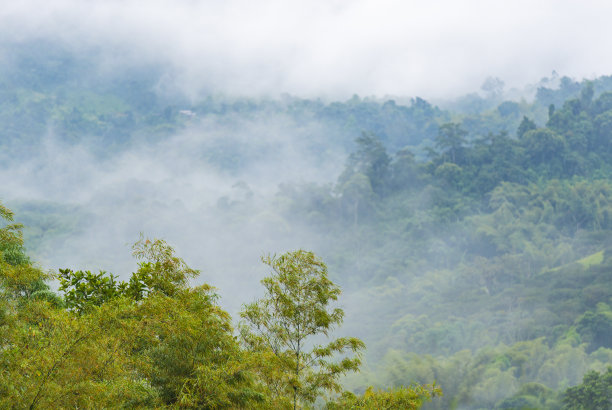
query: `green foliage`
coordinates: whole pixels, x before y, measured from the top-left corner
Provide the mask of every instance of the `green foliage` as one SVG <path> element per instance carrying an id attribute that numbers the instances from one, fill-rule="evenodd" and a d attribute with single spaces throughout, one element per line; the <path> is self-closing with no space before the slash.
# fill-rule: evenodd
<path id="1" fill-rule="evenodd" d="M 0 401 L 1 407 L 29 408 L 113 406 L 119 403 L 128 407 L 149 407 L 158 403 L 155 391 L 134 374 L 134 365 L 129 359 L 131 344 L 127 335 L 124 317 L 127 311 L 120 305 L 106 305 L 90 314 L 77 319 L 68 311 L 50 308 L 46 302 L 33 302 L 20 309 L 10 326 L 6 327 L 2 342 L 5 347 L 0 358 L 4 371 L 0 378 L 0 389 L 3 393 Z"/>
<path id="2" fill-rule="evenodd" d="M 522 385 L 516 393 L 510 397 L 503 400 L 496 405 L 494 409 L 537 409 L 542 408 L 553 409 L 557 409 L 561 407 L 559 398 L 556 392 L 541 384 L 537 383 L 527 383 Z"/>
<path id="3" fill-rule="evenodd" d="M 250 406 L 254 403 L 265 403 L 266 397 L 255 387 L 251 371 L 250 362 L 232 334 L 229 315 L 215 304 L 216 298 L 208 285 L 196 288 L 183 290 L 171 297 L 157 293 L 152 295 L 141 301 L 136 308 L 136 338 L 135 355 L 144 378 L 158 391 L 161 399 L 165 404 L 196 408 L 230 408 Z"/>
<path id="4" fill-rule="evenodd" d="M 591 371 L 585 374 L 582 385 L 571 387 L 565 391 L 563 399 L 564 409 L 578 410 L 579 409 L 590 410 L 609 409 L 612 405 L 612 367 L 609 367 L 605 373 L 599 373 L 595 371 Z"/>
<path id="5" fill-rule="evenodd" d="M 589 344 L 589 350 L 592 351 L 596 350 L 601 347 L 612 348 L 612 311 L 609 306 L 599 302 L 597 312 L 587 311 L 577 320 L 576 325 L 577 331 L 581 336 L 583 341 Z"/>
<path id="6" fill-rule="evenodd" d="M 128 284 L 125 288 L 126 294 L 135 300 L 139 300 L 151 293 L 160 293 L 167 296 L 172 296 L 183 290 L 187 287 L 189 279 L 193 278 L 199 275 L 199 271 L 188 267 L 184 261 L 174 255 L 174 250 L 165 241 L 157 239 L 152 241 L 141 237 L 142 238 L 133 245 L 133 255 L 140 260 L 139 269 L 132 276 Z"/>
<path id="7" fill-rule="evenodd" d="M 339 178 L 339 183 L 344 186 L 356 175 L 364 175 L 368 180 L 372 190 L 378 195 L 382 195 L 386 193 L 389 176 L 389 169 L 390 159 L 383 144 L 379 138 L 372 134 L 364 133 L 356 140 L 359 148 L 349 156 L 347 166 L 344 172 Z M 343 187 L 343 192 L 347 190 Z"/>
<path id="8" fill-rule="evenodd" d="M 527 132 L 537 129 L 537 125 L 531 120 L 524 116 L 517 130 L 517 136 L 520 140 Z"/>
<path id="9" fill-rule="evenodd" d="M 48 276 L 31 266 L 27 257 L 1 261 L 2 289 L 0 327 L 0 361 L 3 371 L 0 375 L 0 406 L 8 408 L 150 408 L 168 406 L 207 408 L 268 407 L 268 398 L 255 382 L 253 359 L 242 349 L 233 334 L 229 315 L 216 305 L 216 296 L 208 285 L 189 288 L 188 280 L 196 275 L 197 271 L 188 267 L 165 241 L 142 239 L 134 245 L 134 256 L 142 260 L 129 282 L 119 282 L 114 275 L 64 269 L 59 272 L 60 290 L 64 295 L 64 303 L 52 292 L 44 281 Z M 0 238 L 0 250 L 15 249 L 22 253 L 21 226 L 13 224 L 3 228 Z M 4 207 L 0 207 L 2 217 L 12 222 L 13 214 Z"/>
<path id="10" fill-rule="evenodd" d="M 0 261 L 4 264 L 15 266 L 16 265 L 26 264 L 28 260 L 23 250 L 23 234 L 22 232 L 23 224 L 13 223 L 14 217 L 13 212 L 0 203 L 0 218 L 4 220 L 5 224 L 0 230 Z"/>
<path id="11" fill-rule="evenodd" d="M 546 167 L 562 167 L 562 163 L 558 162 L 564 158 L 566 151 L 566 143 L 563 137 L 555 134 L 551 129 L 537 129 L 525 133 L 523 137 L 524 143 L 530 160 L 536 167 L 544 164 Z M 554 170 L 557 175 L 561 170 L 560 168 Z"/>
<path id="12" fill-rule="evenodd" d="M 17 300 L 21 304 L 33 299 L 44 299 L 56 306 L 61 305 L 61 300 L 53 293 L 45 282 L 50 276 L 31 263 L 25 252 L 23 245 L 22 225 L 18 223 L 13 223 L 13 212 L 0 203 L 0 218 L 8 222 L 0 230 L 0 288 L 4 299 L 11 300 Z"/>
<path id="13" fill-rule="evenodd" d="M 100 306 L 123 293 L 121 284 L 116 281 L 116 277 L 112 274 L 108 275 L 103 271 L 95 275 L 89 271 L 80 271 L 74 272 L 69 269 L 60 269 L 58 278 L 60 283 L 59 291 L 64 293 L 64 300 L 67 307 L 81 313 L 96 306 Z"/>
<path id="14" fill-rule="evenodd" d="M 465 137 L 468 133 L 461 128 L 459 124 L 453 123 L 446 123 L 439 128 L 439 132 L 436 138 L 436 146 L 441 152 L 445 161 L 447 161 L 458 164 L 462 163 L 464 158 L 463 149 L 466 142 Z"/>
<path id="15" fill-rule="evenodd" d="M 350 297 L 356 320 L 348 333 L 360 332 L 371 347 L 368 383 L 357 377 L 357 392 L 367 385 L 394 386 L 439 381 L 446 395 L 426 405 L 432 408 L 511 408 L 516 407 L 559 408 L 558 394 L 593 369 L 601 372 L 612 360 L 610 337 L 612 194 L 610 158 L 612 154 L 612 76 L 580 82 L 564 77 L 554 89 L 543 82 L 533 103 L 502 101 L 498 82 L 490 80 L 485 98 L 474 94 L 445 105 L 454 111 L 444 111 L 417 97 L 404 104 L 357 97 L 334 103 L 288 97 L 282 101 L 210 96 L 196 102 L 172 100 L 152 92 L 161 75 L 154 69 L 134 68 L 133 72 L 98 78 L 86 63 L 79 63 L 62 47 L 40 40 L 9 49 L 14 64 L 3 66 L 0 75 L 0 124 L 7 135 L 0 142 L 2 163 L 15 163 L 34 154 L 50 125 L 63 143 L 91 144 L 97 156 L 112 156 L 141 140 L 162 140 L 167 134 L 202 120 L 228 121 L 274 114 L 285 116 L 300 128 L 313 122 L 326 127 L 325 137 L 308 138 L 307 148 L 318 154 L 349 148 L 356 135 L 361 135 L 336 184 L 285 184 L 278 196 L 278 207 L 267 212 L 282 227 L 308 226 Z M 115 407 L 119 402 L 128 407 L 182 406 L 193 407 L 289 407 L 297 389 L 304 405 L 313 401 L 315 387 L 338 389 L 336 376 L 357 363 L 316 364 L 312 373 L 291 371 L 299 360 L 284 352 L 292 334 L 279 331 L 298 307 L 288 305 L 281 315 L 263 314 L 274 306 L 259 304 L 258 320 L 277 323 L 267 339 L 252 326 L 247 352 L 233 340 L 229 317 L 217 306 L 213 290 L 188 286 L 197 271 L 189 268 L 164 241 L 139 240 L 134 250 L 140 266 L 125 283 L 110 274 L 63 270 L 58 277 L 63 300 L 49 290 L 47 274 L 31 263 L 24 251 L 22 229 L 9 210 L 0 205 L 0 287 L 0 310 L 3 407 Z M 24 205 L 30 247 L 40 255 L 55 252 L 51 245 L 43 249 L 47 237 L 66 238 L 86 222 L 87 209 L 43 203 Z M 205 146 L 203 159 L 231 173 L 278 147 L 253 137 L 243 145 L 224 140 Z M 329 359 L 334 350 L 361 350 L 347 339 L 318 347 L 316 333 L 302 352 Z M 218 206 L 228 212 L 250 212 L 249 202 L 225 199 Z M 314 318 L 320 332 L 339 324 L 333 310 Z M 398 398 L 395 392 L 370 392 L 370 400 Z M 181 116 L 179 107 L 191 110 L 194 116 Z M 366 398 L 344 395 L 355 403 Z M 315 375 L 320 370 L 334 381 Z M 93 51 L 83 50 L 89 62 Z M 333 301 L 333 286 L 326 295 Z"/>
<path id="16" fill-rule="evenodd" d="M 434 384 L 425 386 L 420 385 L 404 387 L 398 387 L 387 390 L 375 390 L 371 387 L 367 389 L 363 395 L 358 396 L 349 392 L 343 394 L 341 398 L 336 401 L 327 403 L 326 409 L 378 409 L 385 410 L 398 409 L 415 410 L 420 408 L 425 402 L 429 401 L 433 398 L 442 395 L 442 390 Z"/>
<path id="17" fill-rule="evenodd" d="M 141 260 L 138 271 L 134 272 L 128 282 L 118 281 L 115 275 L 102 272 L 94 274 L 89 271 L 80 271 L 74 272 L 68 269 L 60 269 L 59 281 L 60 285 L 59 290 L 65 293 L 64 299 L 66 306 L 80 313 L 95 306 L 99 306 L 117 297 L 123 296 L 133 300 L 138 301 L 152 294 L 161 294 L 167 296 L 173 296 L 186 289 L 188 284 L 188 280 L 197 276 L 199 271 L 189 268 L 183 260 L 174 255 L 174 250 L 163 240 L 151 240 L 142 238 L 133 245 L 133 254 L 136 258 Z"/>
<path id="18" fill-rule="evenodd" d="M 261 376 L 274 395 L 279 396 L 279 402 L 293 405 L 313 403 L 322 391 L 340 391 L 339 377 L 349 372 L 358 370 L 361 360 L 361 352 L 365 347 L 362 341 L 356 338 L 338 338 L 324 345 L 312 344 L 311 338 L 320 335 L 328 336 L 333 329 L 342 323 L 344 312 L 338 308 L 330 309 L 330 303 L 338 299 L 341 290 L 329 280 L 326 265 L 311 252 L 301 250 L 277 256 L 267 256 L 261 259 L 272 269 L 272 275 L 261 280 L 267 292 L 265 297 L 256 302 L 244 306 L 241 316 L 245 322 L 241 332 L 244 343 L 251 351 L 261 354 L 276 371 L 274 375 L 265 374 Z M 330 360 L 335 354 L 343 354 L 350 351 L 356 355 L 352 358 L 346 357 L 337 362 Z M 291 400 L 284 401 L 283 396 Z"/>

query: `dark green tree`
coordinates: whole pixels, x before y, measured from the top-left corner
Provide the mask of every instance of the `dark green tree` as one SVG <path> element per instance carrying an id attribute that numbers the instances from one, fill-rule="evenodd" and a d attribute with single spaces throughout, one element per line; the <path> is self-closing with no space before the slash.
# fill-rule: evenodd
<path id="1" fill-rule="evenodd" d="M 357 150 L 350 155 L 348 161 L 346 168 L 339 179 L 340 184 L 343 184 L 352 178 L 353 174 L 362 174 L 368 177 L 373 191 L 379 195 L 385 195 L 389 180 L 389 165 L 391 161 L 380 138 L 372 133 L 363 132 L 361 136 L 356 139 Z"/>
<path id="2" fill-rule="evenodd" d="M 587 311 L 577 322 L 577 330 L 582 337 L 583 341 L 589 343 L 588 350 L 593 351 L 601 347 L 612 348 L 612 311 L 601 309 L 602 310 L 597 312 Z"/>
<path id="3" fill-rule="evenodd" d="M 525 116 L 523 116 L 523 118 L 517 130 L 517 136 L 519 139 L 523 137 L 528 131 L 535 130 L 537 127 L 535 123 L 531 120 Z"/>
<path id="4" fill-rule="evenodd" d="M 564 409 L 569 410 L 608 410 L 612 408 L 612 367 L 609 367 L 605 373 L 599 373 L 595 371 L 591 371 L 585 374 L 582 385 L 571 387 L 565 391 L 563 401 Z"/>
<path id="5" fill-rule="evenodd" d="M 447 123 L 440 126 L 438 134 L 435 139 L 436 146 L 440 151 L 442 155 L 443 161 L 452 162 L 458 164 L 462 164 L 464 146 L 466 142 L 467 131 L 463 130 L 459 124 L 453 123 Z"/>
<path id="6" fill-rule="evenodd" d="M 567 145 L 565 140 L 562 136 L 547 128 L 542 128 L 530 131 L 525 134 L 523 140 L 523 145 L 529 158 L 529 167 L 538 167 L 549 175 L 559 175 L 563 173 L 564 169 L 563 165 L 567 151 Z"/>

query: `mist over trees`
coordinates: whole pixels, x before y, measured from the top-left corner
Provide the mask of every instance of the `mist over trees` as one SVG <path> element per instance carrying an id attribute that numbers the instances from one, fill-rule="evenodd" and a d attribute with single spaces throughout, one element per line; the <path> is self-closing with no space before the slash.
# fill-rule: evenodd
<path id="1" fill-rule="evenodd" d="M 599 403 L 609 403 L 609 367 L 612 362 L 612 164 L 612 76 L 579 81 L 566 77 L 541 80 L 531 98 L 506 99 L 502 84 L 493 77 L 479 93 L 436 103 L 420 98 L 351 98 L 341 102 L 293 96 L 253 98 L 208 94 L 189 98 L 167 85 L 168 66 L 140 64 L 100 73 L 95 50 L 85 50 L 79 58 L 60 45 L 41 40 L 12 46 L 0 73 L 0 174 L 3 180 L 0 239 L 2 288 L 3 400 L 18 407 L 107 406 L 270 407 L 326 404 L 329 408 L 405 407 L 409 403 L 426 408 L 581 408 L 595 394 Z M 274 303 L 285 278 L 291 292 L 307 294 L 313 304 Z M 330 333 L 331 346 L 315 338 L 306 350 L 295 349 L 303 323 L 315 334 Z M 182 260 L 164 240 L 141 240 L 135 244 L 136 266 L 125 247 L 143 231 L 168 240 L 179 248 Z M 260 280 L 269 274 L 256 260 L 269 252 L 285 256 L 266 259 L 267 266 L 290 277 Z M 305 272 L 317 275 L 314 294 L 297 285 Z M 339 362 L 323 360 L 335 351 L 357 352 Z M 344 290 L 336 311 L 321 308 L 337 297 L 336 284 Z M 237 340 L 240 311 L 246 326 Z M 294 249 L 311 249 L 317 253 L 291 253 Z M 313 310 L 296 316 L 306 305 Z M 316 366 L 299 365 L 314 359 Z"/>
<path id="2" fill-rule="evenodd" d="M 307 338 L 320 334 L 327 336 L 332 328 L 342 322 L 343 311 L 337 308 L 327 312 L 329 302 L 337 300 L 341 290 L 327 278 L 325 264 L 309 252 L 299 251 L 263 260 L 274 269 L 271 277 L 262 280 L 271 298 L 245 306 L 243 316 L 248 323 L 241 331 L 243 344 L 234 336 L 230 316 L 217 305 L 213 289 L 207 285 L 189 287 L 188 280 L 200 273 L 186 265 L 163 240 L 142 239 L 133 245 L 134 256 L 142 261 L 128 282 L 118 281 L 111 274 L 60 270 L 60 296 L 51 291 L 45 281 L 51 278 L 30 262 L 23 252 L 20 224 L 8 224 L 0 230 L 0 277 L 2 289 L 2 376 L 0 380 L 3 407 L 35 408 L 98 407 L 149 408 L 179 407 L 198 408 L 307 408 L 325 392 L 342 393 L 338 378 L 347 372 L 358 370 L 363 342 L 356 338 L 338 338 L 325 345 L 316 345 L 308 352 Z M 385 391 L 367 392 L 366 401 L 391 399 L 406 408 L 415 408 L 441 391 L 434 386 L 416 386 Z M 356 352 L 356 357 L 333 361 L 332 355 L 347 351 Z M 12 222 L 13 213 L 0 204 L 0 212 L 5 221 Z M 353 394 L 346 391 L 341 400 L 360 400 Z M 331 397 L 327 406 L 345 407 Z M 353 408 L 365 408 L 366 404 L 354 404 Z"/>

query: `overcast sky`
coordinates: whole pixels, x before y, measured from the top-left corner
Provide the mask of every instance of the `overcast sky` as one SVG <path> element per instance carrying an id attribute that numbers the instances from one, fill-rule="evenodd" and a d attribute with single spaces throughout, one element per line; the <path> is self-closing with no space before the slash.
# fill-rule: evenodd
<path id="1" fill-rule="evenodd" d="M 358 0 L 354 1 L 318 0 L 295 1 L 285 0 L 164 1 L 158 0 L 132 1 L 20 0 L 0 4 L 0 28 L 13 39 L 40 36 L 62 39 L 76 45 L 108 45 L 118 59 L 125 58 L 170 62 L 182 73 L 180 81 L 187 88 L 205 87 L 210 90 L 238 94 L 278 93 L 286 92 L 303 96 L 400 95 L 433 98 L 477 91 L 487 76 L 499 77 L 510 87 L 534 83 L 553 71 L 581 79 L 612 73 L 612 55 L 608 47 L 612 37 L 612 1 L 502 1 L 452 0 L 428 1 Z"/>

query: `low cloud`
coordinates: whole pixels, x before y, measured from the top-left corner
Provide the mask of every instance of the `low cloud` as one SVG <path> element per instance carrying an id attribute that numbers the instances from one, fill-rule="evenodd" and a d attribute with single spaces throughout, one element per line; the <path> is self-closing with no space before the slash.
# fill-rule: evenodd
<path id="1" fill-rule="evenodd" d="M 537 81 L 553 71 L 580 78 L 608 74 L 612 68 L 612 57 L 601 53 L 601 42 L 611 36 L 612 29 L 607 20 L 612 11 L 612 5 L 602 1 L 574 2 L 570 1 L 510 2 L 473 0 L 465 2 L 439 1 L 425 3 L 413 1 L 278 1 L 251 2 L 243 0 L 214 1 L 91 1 L 61 0 L 50 2 L 28 0 L 3 5 L 0 12 L 3 39 L 11 41 L 33 38 L 50 38 L 72 45 L 75 49 L 97 47 L 104 49 L 105 64 L 156 62 L 171 64 L 177 74 L 175 81 L 186 93 L 219 92 L 236 95 L 277 95 L 284 92 L 304 96 L 347 97 L 355 93 L 362 95 L 417 95 L 427 98 L 451 97 L 476 90 L 488 76 L 500 77 L 510 87 Z"/>
<path id="2" fill-rule="evenodd" d="M 298 124 L 286 115 L 271 113 L 246 119 L 230 114 L 221 117 L 213 115 L 193 121 L 192 125 L 177 134 L 154 142 L 136 139 L 129 145 L 100 157 L 96 145 L 89 140 L 69 144 L 56 137 L 51 129 L 42 137 L 40 146 L 29 155 L 0 168 L 0 179 L 4 181 L 1 200 L 16 211 L 18 221 L 30 207 L 42 206 L 33 218 L 34 230 L 26 227 L 26 235 L 36 242 L 34 258 L 45 268 L 55 270 L 59 268 L 106 270 L 126 279 L 136 266 L 129 247 L 142 234 L 167 240 L 188 263 L 203 272 L 198 281 L 218 287 L 227 308 L 233 312 L 257 293 L 264 268 L 258 259 L 265 253 L 279 253 L 296 248 L 318 249 L 322 246 L 310 229 L 286 220 L 275 211 L 274 203 L 279 184 L 317 181 L 321 184 L 334 181 L 344 164 L 345 154 L 329 145 L 321 149 L 317 142 L 325 142 L 332 131 L 320 124 Z M 45 204 L 51 204 L 57 211 L 49 210 Z"/>

